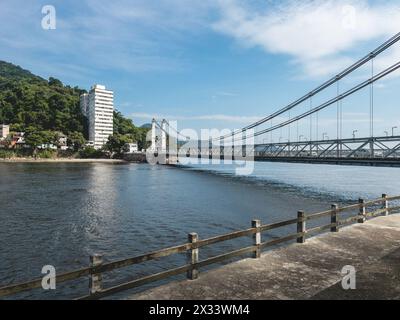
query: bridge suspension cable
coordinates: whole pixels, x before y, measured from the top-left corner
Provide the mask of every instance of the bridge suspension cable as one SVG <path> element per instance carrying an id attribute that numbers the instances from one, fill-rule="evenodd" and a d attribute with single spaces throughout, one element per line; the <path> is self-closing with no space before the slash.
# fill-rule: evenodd
<path id="1" fill-rule="evenodd" d="M 285 107 L 264 118 L 249 125 L 230 134 L 226 135 L 213 139 L 213 141 L 218 140 L 223 140 L 229 137 L 233 137 L 238 134 L 250 129 L 254 128 L 292 109 L 312 97 L 336 83 L 340 80 L 353 72 L 377 56 L 385 51 L 396 43 L 400 40 L 400 33 L 397 34 L 384 43 L 364 57 L 358 61 L 318 87 L 292 103 Z"/>
<path id="2" fill-rule="evenodd" d="M 168 121 L 166 119 L 165 121 L 169 129 L 173 129 L 171 130 L 174 131 L 177 135 L 178 136 L 179 136 L 185 139 L 186 140 L 190 140 L 190 137 L 186 136 L 185 136 L 178 131 L 177 130 L 177 129 L 171 126 L 170 125 Z"/>
<path id="3" fill-rule="evenodd" d="M 339 101 L 341 101 L 345 98 L 351 95 L 372 84 L 390 74 L 400 68 L 400 61 L 395 64 L 369 79 L 361 83 L 347 91 L 336 97 L 332 99 L 293 118 L 271 127 L 258 132 L 254 133 L 253 137 L 261 135 L 283 127 L 289 124 L 302 119 L 308 116 L 310 116 L 314 113 L 326 108 L 331 105 Z M 243 140 L 250 138 L 249 136 L 244 136 L 246 137 L 241 137 L 237 139 L 233 139 L 232 142 Z"/>
<path id="4" fill-rule="evenodd" d="M 373 137 L 374 135 L 374 83 L 371 83 L 370 88 L 370 136 Z M 374 75 L 374 59 L 372 59 L 371 62 L 371 77 L 375 76 Z"/>
<path id="5" fill-rule="evenodd" d="M 183 135 L 173 127 L 171 126 L 170 125 L 168 121 L 164 119 L 165 123 L 167 124 L 168 128 L 172 129 L 177 135 L 178 136 L 180 136 L 186 139 L 186 140 L 190 140 L 190 137 L 185 136 Z M 162 125 L 161 126 L 157 120 L 155 120 L 155 123 L 158 128 L 168 135 L 171 133 L 169 131 L 164 129 Z"/>

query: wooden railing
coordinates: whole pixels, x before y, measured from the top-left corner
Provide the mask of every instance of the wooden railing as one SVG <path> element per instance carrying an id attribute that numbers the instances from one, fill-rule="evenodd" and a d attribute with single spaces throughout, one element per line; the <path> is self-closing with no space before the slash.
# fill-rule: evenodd
<path id="1" fill-rule="evenodd" d="M 299 211 L 297 218 L 271 224 L 262 225 L 260 220 L 253 220 L 251 228 L 211 238 L 200 240 L 195 232 L 188 235 L 188 243 L 121 260 L 104 263 L 102 255 L 96 254 L 90 257 L 90 266 L 55 276 L 57 284 L 89 276 L 89 294 L 77 299 L 99 299 L 121 291 L 134 288 L 166 278 L 185 273 L 190 280 L 198 279 L 200 268 L 236 257 L 252 253 L 253 258 L 259 258 L 263 249 L 293 240 L 303 244 L 308 236 L 317 234 L 327 230 L 338 232 L 340 228 L 355 222 L 364 223 L 367 218 L 382 215 L 388 215 L 392 212 L 400 210 L 400 206 L 389 206 L 389 201 L 400 200 L 400 196 L 392 197 L 383 196 L 379 199 L 366 202 L 361 198 L 357 204 L 343 207 L 333 204 L 330 210 L 312 214 L 307 214 L 303 211 Z M 102 274 L 106 272 L 183 252 L 187 252 L 188 260 L 186 265 L 137 279 L 111 287 L 102 288 Z M 199 261 L 199 250 L 203 247 L 230 240 L 249 236 L 253 237 L 253 245 Z M 0 297 L 7 296 L 42 287 L 42 277 L 28 282 L 0 287 Z M 290 225 L 297 225 L 298 232 L 263 242 L 261 233 Z M 307 222 L 325 217 L 330 217 L 330 223 L 328 224 L 307 229 Z M 357 214 L 341 219 L 339 215 L 356 209 Z M 367 212 L 367 209 L 373 207 L 374 211 Z"/>

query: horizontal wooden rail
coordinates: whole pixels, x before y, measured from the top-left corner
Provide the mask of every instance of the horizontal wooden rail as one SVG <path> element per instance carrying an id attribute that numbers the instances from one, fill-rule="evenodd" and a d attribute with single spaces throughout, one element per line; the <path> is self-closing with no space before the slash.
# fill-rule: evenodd
<path id="1" fill-rule="evenodd" d="M 231 233 L 220 236 L 215 236 L 217 237 L 209 238 L 204 240 L 200 240 L 192 247 L 194 248 L 198 248 L 221 242 L 222 242 L 239 238 L 252 235 L 258 232 L 258 228 L 251 228 L 246 230 L 233 232 Z"/>
<path id="2" fill-rule="evenodd" d="M 42 287 L 42 278 L 38 278 L 28 282 L 20 283 L 3 287 L 0 287 L 0 297 L 15 294 L 17 293 Z M 81 269 L 69 272 L 64 273 L 57 275 L 57 283 L 60 283 L 81 278 L 81 277 L 90 275 L 91 271 L 91 267 L 87 267 Z"/>
<path id="3" fill-rule="evenodd" d="M 264 225 L 260 227 L 261 231 L 266 231 L 275 229 L 290 225 L 295 224 L 299 221 L 298 220 L 297 218 L 295 219 L 293 219 L 285 221 L 272 224 L 266 225 Z"/>
<path id="4" fill-rule="evenodd" d="M 186 252 L 187 250 L 191 249 L 192 245 L 188 243 L 185 244 L 160 250 L 145 254 L 130 258 L 112 262 L 104 264 L 100 266 L 92 268 L 92 273 L 101 273 L 106 272 L 125 267 L 164 257 L 171 256 L 169 255 Z"/>
<path id="5" fill-rule="evenodd" d="M 103 290 L 94 294 L 81 297 L 75 300 L 95 300 L 120 292 L 126 290 L 131 289 L 150 283 L 164 279 L 173 276 L 185 273 L 193 267 L 190 265 L 187 265 L 173 269 L 172 269 L 155 274 L 151 275 L 138 279 L 122 284 L 112 287 Z"/>
<path id="6" fill-rule="evenodd" d="M 358 215 L 356 216 L 351 217 L 344 219 L 340 220 L 339 222 L 339 226 L 344 226 L 350 223 L 353 223 L 358 221 L 360 216 Z"/>
<path id="7" fill-rule="evenodd" d="M 57 275 L 56 282 L 60 283 L 80 278 L 86 276 L 90 277 L 91 289 L 89 294 L 78 299 L 99 299 L 121 291 L 133 288 L 188 272 L 193 280 L 197 277 L 198 269 L 209 265 L 214 264 L 251 253 L 255 259 L 260 256 L 260 250 L 297 239 L 297 242 L 302 243 L 306 241 L 307 236 L 320 233 L 329 229 L 333 232 L 338 232 L 339 228 L 355 222 L 363 223 L 367 217 L 373 217 L 395 211 L 400 211 L 400 206 L 388 206 L 389 201 L 400 200 L 400 196 L 391 197 L 382 194 L 382 198 L 366 202 L 360 199 L 358 204 L 341 207 L 332 205 L 330 210 L 312 214 L 307 214 L 300 210 L 297 218 L 270 224 L 262 225 L 259 220 L 253 220 L 251 228 L 201 240 L 199 240 L 197 234 L 190 234 L 188 243 L 155 251 L 137 256 L 103 264 L 101 256 L 93 256 L 93 262 L 91 266 Z M 190 254 L 190 259 L 186 265 L 147 276 L 125 283 L 108 288 L 101 288 L 101 274 L 107 272 L 152 260 L 185 252 Z M 203 247 L 218 243 L 249 236 L 253 236 L 253 245 L 216 256 L 198 262 L 198 250 Z M 7 286 L 0 288 L 0 297 L 10 295 L 42 287 L 42 277 L 31 281 Z M 297 225 L 297 233 L 287 235 L 262 242 L 261 233 L 295 224 Z M 324 217 L 331 217 L 331 223 L 306 229 L 306 221 L 319 219 Z M 338 215 L 351 210 L 357 210 L 357 214 L 340 220 Z M 380 209 L 367 213 L 366 208 L 382 204 Z"/>
<path id="8" fill-rule="evenodd" d="M 307 230 L 307 234 L 313 234 L 320 233 L 322 231 L 332 229 L 330 228 L 338 226 L 338 223 L 331 223 L 329 224 L 317 227 L 312 228 Z"/>
<path id="9" fill-rule="evenodd" d="M 261 244 L 261 248 L 271 247 L 272 246 L 280 244 L 286 242 L 290 240 L 296 239 L 300 236 L 302 236 L 305 234 L 303 233 L 296 233 L 287 236 L 275 239 L 265 242 Z"/>

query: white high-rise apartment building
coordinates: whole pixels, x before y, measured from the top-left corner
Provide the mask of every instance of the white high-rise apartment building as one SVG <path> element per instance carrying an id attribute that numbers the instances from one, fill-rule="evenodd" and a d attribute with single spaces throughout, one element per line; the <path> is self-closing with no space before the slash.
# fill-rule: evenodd
<path id="1" fill-rule="evenodd" d="M 113 134 L 113 113 L 114 109 L 113 98 L 113 91 L 107 90 L 105 86 L 101 85 L 93 85 L 88 94 L 81 95 L 80 102 L 81 109 L 84 115 L 88 118 L 89 136 L 89 141 L 93 141 L 95 149 L 100 149 L 107 141 L 109 136 Z"/>

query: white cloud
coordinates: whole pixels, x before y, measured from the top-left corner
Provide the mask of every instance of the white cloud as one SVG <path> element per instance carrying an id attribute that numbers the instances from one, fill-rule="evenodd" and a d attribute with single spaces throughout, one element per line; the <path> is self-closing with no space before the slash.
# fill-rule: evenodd
<path id="1" fill-rule="evenodd" d="M 292 66 L 301 68 L 294 68 L 293 75 L 297 78 L 306 76 L 321 77 L 332 74 L 347 66 L 362 54 L 373 48 L 382 41 L 400 30 L 400 5 L 381 1 L 376 4 L 362 0 L 292 1 L 288 0 L 280 2 L 261 0 L 244 1 L 238 0 L 160 0 L 156 1 L 140 0 L 121 0 L 117 1 L 93 0 L 74 1 L 67 5 L 58 5 L 57 28 L 54 32 L 44 32 L 40 27 L 40 3 L 15 0 L 2 3 L 0 13 L 2 28 L 0 32 L 0 53 L 2 57 L 21 64 L 37 73 L 69 79 L 94 79 L 96 73 L 105 70 L 123 71 L 131 74 L 152 71 L 185 71 L 193 62 L 186 48 L 196 40 L 196 34 L 211 30 L 232 37 L 245 47 L 260 47 L 267 53 L 288 55 Z M 396 47 L 383 58 L 376 61 L 376 69 L 380 70 L 397 60 L 400 55 L 400 48 Z M 213 100 L 232 97 L 230 93 L 219 92 L 211 96 Z M 355 8 L 354 23 L 349 22 L 349 4 Z M 80 69 L 84 72 L 73 72 Z"/>
<path id="2" fill-rule="evenodd" d="M 381 1 L 377 5 L 365 0 L 287 1 L 278 2 L 262 0 L 243 1 L 239 0 L 160 0 L 156 1 L 140 0 L 121 0 L 117 1 L 99 0 L 85 0 L 67 5 L 58 5 L 57 28 L 54 32 L 43 32 L 40 27 L 40 4 L 18 0 L 2 4 L 0 15 L 2 26 L 0 33 L 0 49 L 11 55 L 12 50 L 24 52 L 32 51 L 36 55 L 45 53 L 54 58 L 51 63 L 63 71 L 62 65 L 58 63 L 60 52 L 67 57 L 67 62 L 76 64 L 82 67 L 89 64 L 100 69 L 123 70 L 132 73 L 144 71 L 165 70 L 181 70 L 187 67 L 191 58 L 184 54 L 186 45 L 195 39 L 197 34 L 210 30 L 230 36 L 246 47 L 260 47 L 268 53 L 289 55 L 293 64 L 302 68 L 297 74 L 318 77 L 336 72 L 355 60 L 354 49 L 364 45 L 371 49 L 383 39 L 387 38 L 400 30 L 400 14 L 399 5 Z M 394 60 L 400 53 L 400 49 L 386 58 Z M 381 63 L 377 61 L 377 67 L 386 64 L 386 60 Z M 351 10 L 352 6 L 355 10 L 353 20 Z M 369 41 L 374 41 L 373 46 L 369 45 Z"/>
<path id="3" fill-rule="evenodd" d="M 3 59 L 24 60 L 29 56 L 41 59 L 53 65 L 59 71 L 53 76 L 62 77 L 65 62 L 81 68 L 90 65 L 91 69 L 124 71 L 130 73 L 153 71 L 179 71 L 186 67 L 188 61 L 179 53 L 185 49 L 185 41 L 197 32 L 203 32 L 208 11 L 216 6 L 210 6 L 211 0 L 202 1 L 190 0 L 160 0 L 156 1 L 138 0 L 118 0 L 114 1 L 102 0 L 86 0 L 55 4 L 57 15 L 57 30 L 45 31 L 41 28 L 41 3 L 33 1 L 10 0 L 0 3 L 0 18 L 1 22 L 0 37 L 0 53 Z M 24 67 L 31 68 L 30 64 Z"/>
<path id="4" fill-rule="evenodd" d="M 214 101 L 216 101 L 221 98 L 225 98 L 223 99 L 236 97 L 239 95 L 233 92 L 221 91 L 219 91 L 212 95 L 211 98 Z"/>
<path id="5" fill-rule="evenodd" d="M 214 95 L 216 96 L 229 97 L 233 97 L 237 96 L 237 94 L 233 92 L 221 91 L 218 92 Z"/>
<path id="6" fill-rule="evenodd" d="M 256 46 L 263 48 L 266 52 L 276 54 L 286 54 L 292 57 L 294 63 L 300 65 L 306 74 L 312 76 L 321 76 L 336 72 L 350 63 L 355 58 L 349 52 L 371 40 L 380 41 L 396 34 L 400 29 L 400 8 L 398 4 L 380 2 L 374 5 L 362 0 L 355 0 L 301 1 L 285 1 L 282 5 L 274 6 L 265 1 L 260 10 L 255 10 L 245 2 L 234 0 L 220 0 L 221 16 L 220 20 L 214 24 L 214 29 L 235 38 L 242 45 L 251 47 Z M 397 52 L 391 55 L 398 56 Z"/>

